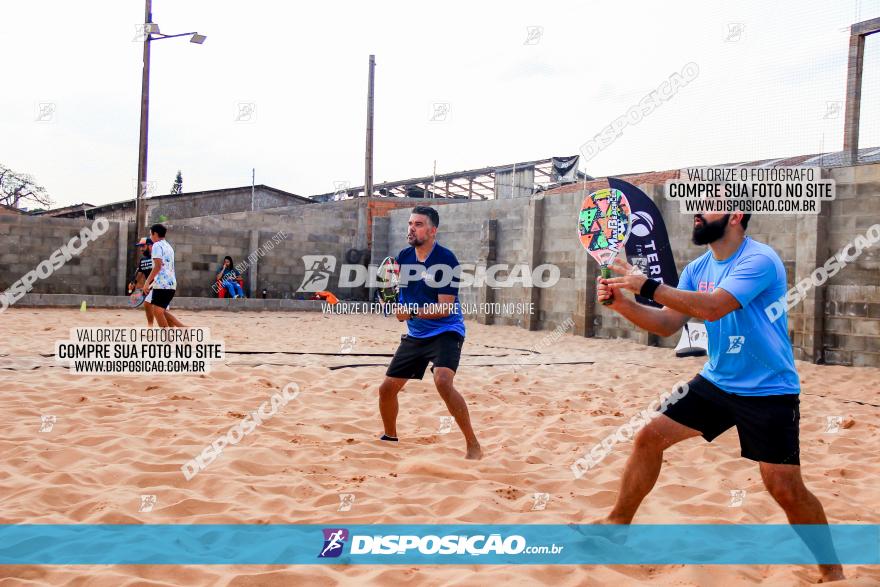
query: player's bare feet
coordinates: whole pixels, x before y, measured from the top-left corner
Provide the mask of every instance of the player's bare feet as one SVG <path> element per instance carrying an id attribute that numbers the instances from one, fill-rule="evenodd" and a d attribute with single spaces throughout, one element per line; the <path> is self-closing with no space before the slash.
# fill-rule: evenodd
<path id="1" fill-rule="evenodd" d="M 467 448 L 466 459 L 471 460 L 480 460 L 483 455 L 481 448 L 479 444 L 469 445 Z"/>
<path id="2" fill-rule="evenodd" d="M 827 583 L 836 581 L 845 580 L 843 570 L 841 565 L 819 565 L 820 575 L 819 583 Z"/>

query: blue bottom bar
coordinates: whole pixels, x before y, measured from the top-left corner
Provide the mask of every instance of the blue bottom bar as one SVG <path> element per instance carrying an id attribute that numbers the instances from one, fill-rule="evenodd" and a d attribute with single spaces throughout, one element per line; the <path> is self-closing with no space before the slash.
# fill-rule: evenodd
<path id="1" fill-rule="evenodd" d="M 581 525 L 363 525 L 332 526 L 304 525 L 0 525 L 0 564 L 285 564 L 542 564 L 805 564 L 830 563 L 880 565 L 880 525 L 791 526 L 787 525 L 643 525 L 621 526 Z"/>

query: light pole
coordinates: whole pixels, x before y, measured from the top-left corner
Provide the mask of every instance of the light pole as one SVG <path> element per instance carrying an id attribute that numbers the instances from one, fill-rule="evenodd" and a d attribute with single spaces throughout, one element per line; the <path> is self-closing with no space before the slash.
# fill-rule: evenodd
<path id="1" fill-rule="evenodd" d="M 140 239 L 140 233 L 146 222 L 146 208 L 144 199 L 147 187 L 148 116 L 149 112 L 150 41 L 191 35 L 190 42 L 198 44 L 205 42 L 206 36 L 193 32 L 170 35 L 160 33 L 158 24 L 153 23 L 151 10 L 152 0 L 145 0 L 144 40 L 141 106 L 137 191 L 136 196 L 136 227 L 135 240 Z"/>
<path id="2" fill-rule="evenodd" d="M 372 197 L 373 193 L 373 132 L 374 110 L 374 86 L 375 56 L 370 54 L 369 59 L 368 90 L 367 111 L 366 145 L 365 154 L 365 176 L 364 191 L 363 195 L 366 197 Z"/>

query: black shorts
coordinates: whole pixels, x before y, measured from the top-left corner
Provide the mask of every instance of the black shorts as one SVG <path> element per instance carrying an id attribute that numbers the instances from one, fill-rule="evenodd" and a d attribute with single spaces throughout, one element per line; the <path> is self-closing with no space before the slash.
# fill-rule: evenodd
<path id="1" fill-rule="evenodd" d="M 386 372 L 387 377 L 411 379 L 422 379 L 429 362 L 433 363 L 432 371 L 438 367 L 444 367 L 456 371 L 459 364 L 464 337 L 455 332 L 444 332 L 435 336 L 423 338 L 416 338 L 405 335 L 401 336 L 401 342 Z"/>
<path id="2" fill-rule="evenodd" d="M 685 395 L 667 407 L 664 414 L 679 423 L 701 432 L 704 438 L 709 442 L 730 428 L 736 426 L 740 441 L 741 456 L 751 460 L 775 464 L 786 464 L 799 465 L 799 394 L 764 396 L 745 396 L 727 393 L 698 374 L 688 384 L 689 388 Z"/>
<path id="3" fill-rule="evenodd" d="M 145 302 L 164 309 L 167 309 L 175 294 L 175 289 L 151 289 L 150 292 L 145 300 Z"/>

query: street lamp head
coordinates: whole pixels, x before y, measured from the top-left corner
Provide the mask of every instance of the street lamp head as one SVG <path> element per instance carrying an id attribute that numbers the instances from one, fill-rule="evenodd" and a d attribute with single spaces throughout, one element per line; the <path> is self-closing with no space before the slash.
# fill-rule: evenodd
<path id="1" fill-rule="evenodd" d="M 206 37 L 207 36 L 196 33 L 194 33 L 190 40 L 191 43 L 199 44 L 203 44 L 206 39 Z"/>

